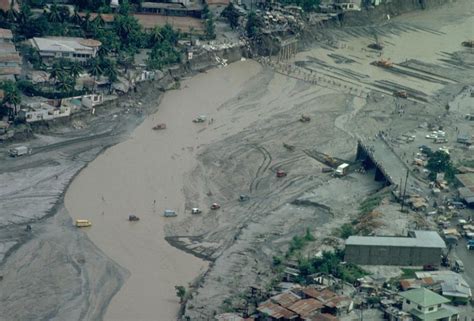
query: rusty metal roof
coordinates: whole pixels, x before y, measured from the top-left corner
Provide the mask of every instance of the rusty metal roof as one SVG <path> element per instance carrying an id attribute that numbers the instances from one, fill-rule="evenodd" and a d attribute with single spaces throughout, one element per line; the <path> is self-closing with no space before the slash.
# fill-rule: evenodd
<path id="1" fill-rule="evenodd" d="M 266 315 L 276 319 L 280 319 L 284 318 L 290 320 L 295 319 L 299 316 L 293 312 L 279 305 L 274 303 L 269 300 L 268 300 L 258 306 L 257 311 L 258 311 Z"/>
<path id="2" fill-rule="evenodd" d="M 323 304 L 317 300 L 312 298 L 308 299 L 303 299 L 296 302 L 288 308 L 290 310 L 298 314 L 303 317 L 308 315 L 316 311 L 320 310 L 323 306 Z"/>
<path id="3" fill-rule="evenodd" d="M 286 308 L 287 308 L 293 304 L 301 299 L 301 297 L 290 291 L 287 291 L 274 296 L 270 298 L 271 301 L 280 305 Z"/>

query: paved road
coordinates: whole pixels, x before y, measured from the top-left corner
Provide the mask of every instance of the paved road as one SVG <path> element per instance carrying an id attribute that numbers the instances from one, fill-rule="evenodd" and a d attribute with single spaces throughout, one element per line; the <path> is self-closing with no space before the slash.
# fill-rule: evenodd
<path id="1" fill-rule="evenodd" d="M 389 181 L 395 185 L 400 185 L 401 180 L 404 187 L 408 167 L 406 165 L 403 161 L 382 138 L 378 137 L 369 141 L 363 141 L 363 144 L 367 147 L 371 157 L 388 177 Z M 417 193 L 419 194 L 424 193 L 420 183 L 412 174 L 408 176 L 407 192 Z"/>
<path id="2" fill-rule="evenodd" d="M 463 274 L 464 279 L 468 282 L 471 288 L 474 292 L 474 250 L 467 250 L 467 242 L 465 239 L 461 239 L 455 248 L 453 252 L 453 256 L 463 261 L 465 271 Z"/>

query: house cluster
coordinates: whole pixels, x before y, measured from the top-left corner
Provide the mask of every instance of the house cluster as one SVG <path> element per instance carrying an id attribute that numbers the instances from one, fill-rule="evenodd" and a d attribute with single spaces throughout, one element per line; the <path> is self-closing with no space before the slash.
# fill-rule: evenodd
<path id="1" fill-rule="evenodd" d="M 472 298 L 472 292 L 469 285 L 460 274 L 453 271 L 444 270 L 442 271 L 423 271 L 415 272 L 416 278 L 410 279 L 404 279 L 400 281 L 400 285 L 401 289 L 406 290 L 421 288 L 425 288 L 442 295 L 453 303 L 456 304 L 467 304 Z"/>
<path id="2" fill-rule="evenodd" d="M 0 28 L 0 80 L 10 80 L 15 81 L 17 76 L 21 74 L 21 60 L 20 56 L 16 50 L 15 46 L 13 42 L 13 36 L 12 31 L 8 29 L 4 29 Z"/>

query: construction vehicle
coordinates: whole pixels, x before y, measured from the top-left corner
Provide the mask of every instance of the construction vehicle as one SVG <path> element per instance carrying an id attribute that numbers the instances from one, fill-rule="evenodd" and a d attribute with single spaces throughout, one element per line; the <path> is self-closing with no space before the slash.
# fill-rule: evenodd
<path id="1" fill-rule="evenodd" d="M 243 194 L 239 196 L 239 201 L 242 202 L 248 201 L 250 198 L 248 195 Z"/>
<path id="2" fill-rule="evenodd" d="M 161 123 L 156 125 L 151 129 L 156 130 L 161 130 L 166 129 L 166 125 L 167 124 Z"/>
<path id="3" fill-rule="evenodd" d="M 287 175 L 287 173 L 283 170 L 280 169 L 276 171 L 276 177 L 280 178 L 282 177 L 286 177 Z"/>
<path id="4" fill-rule="evenodd" d="M 468 40 L 470 41 L 466 41 L 462 42 L 462 46 L 470 48 L 474 48 L 474 40 Z"/>
<path id="5" fill-rule="evenodd" d="M 90 227 L 92 224 L 90 220 L 84 219 L 77 219 L 75 222 L 75 226 L 79 228 L 84 227 Z"/>
<path id="6" fill-rule="evenodd" d="M 290 151 L 294 151 L 295 150 L 295 146 L 294 145 L 290 145 L 285 143 L 283 143 L 283 146 Z"/>
<path id="7" fill-rule="evenodd" d="M 406 91 L 396 91 L 392 94 L 396 97 L 407 99 L 408 97 L 408 95 Z"/>
<path id="8" fill-rule="evenodd" d="M 202 123 L 206 121 L 207 117 L 206 115 L 200 115 L 198 116 L 194 119 L 193 120 L 194 123 Z"/>
<path id="9" fill-rule="evenodd" d="M 302 114 L 299 120 L 299 121 L 304 123 L 306 122 L 310 122 L 311 119 L 310 116 L 303 114 Z"/>
<path id="10" fill-rule="evenodd" d="M 212 209 L 210 210 L 217 210 L 221 208 L 221 206 L 217 203 L 213 203 L 210 208 Z"/>
<path id="11" fill-rule="evenodd" d="M 375 42 L 368 45 L 368 48 L 376 50 L 383 50 L 384 47 L 380 42 L 377 35 L 375 33 L 374 38 L 375 36 Z"/>
<path id="12" fill-rule="evenodd" d="M 325 163 L 330 166 L 333 167 L 335 167 L 337 163 L 336 160 L 335 160 L 330 156 L 326 154 L 322 155 L 324 156 L 324 163 Z"/>
<path id="13" fill-rule="evenodd" d="M 343 163 L 336 168 L 335 175 L 340 177 L 344 176 L 348 174 L 349 166 L 349 164 L 345 163 Z"/>
<path id="14" fill-rule="evenodd" d="M 165 209 L 164 212 L 163 216 L 166 217 L 173 217 L 177 216 L 177 213 L 173 210 L 169 209 Z"/>
<path id="15" fill-rule="evenodd" d="M 191 213 L 194 214 L 200 214 L 203 212 L 198 208 L 192 208 Z"/>
<path id="16" fill-rule="evenodd" d="M 17 157 L 25 155 L 29 153 L 31 151 L 25 146 L 20 146 L 12 148 L 9 151 L 10 156 L 13 157 Z"/>
<path id="17" fill-rule="evenodd" d="M 138 217 L 134 215 L 129 215 L 128 220 L 131 221 L 139 221 L 139 217 Z"/>
<path id="18" fill-rule="evenodd" d="M 379 67 L 386 68 L 391 68 L 393 67 L 393 63 L 389 60 L 381 59 L 377 61 L 374 61 L 372 64 Z"/>

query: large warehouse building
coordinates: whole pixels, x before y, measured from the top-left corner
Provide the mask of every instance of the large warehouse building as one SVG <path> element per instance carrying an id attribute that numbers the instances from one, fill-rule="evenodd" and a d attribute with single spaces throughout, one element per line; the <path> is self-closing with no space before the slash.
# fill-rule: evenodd
<path id="1" fill-rule="evenodd" d="M 428 264 L 439 264 L 441 259 L 442 252 L 446 247 L 445 243 L 436 231 L 410 231 L 407 237 L 402 237 L 382 236 L 378 237 L 364 236 L 352 236 L 347 239 L 345 251 L 345 262 L 363 265 L 388 265 L 411 266 L 422 266 Z"/>

